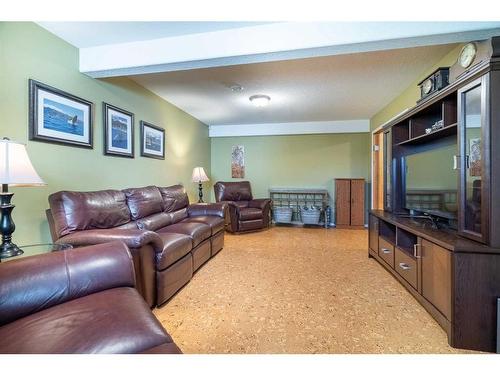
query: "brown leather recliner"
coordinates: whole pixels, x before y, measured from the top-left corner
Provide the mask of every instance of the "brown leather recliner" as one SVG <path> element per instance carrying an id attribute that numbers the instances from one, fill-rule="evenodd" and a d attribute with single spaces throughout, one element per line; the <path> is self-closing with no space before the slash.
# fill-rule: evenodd
<path id="1" fill-rule="evenodd" d="M 49 196 L 50 209 L 47 214 L 53 240 L 57 243 L 67 243 L 76 247 L 85 246 L 119 240 L 124 241 L 132 253 L 136 276 L 136 288 L 151 307 L 158 306 L 166 302 L 192 278 L 194 272 L 224 247 L 224 217 L 226 209 L 224 204 L 189 204 L 189 200 L 184 188 L 180 185 L 166 187 L 149 186 L 122 190 L 105 190 L 90 192 L 60 191 Z"/>
<path id="2" fill-rule="evenodd" d="M 268 228 L 270 223 L 270 199 L 253 199 L 250 182 L 246 181 L 236 182 L 223 182 L 219 181 L 214 185 L 215 197 L 217 202 L 222 202 L 226 203 L 229 210 L 229 224 L 226 228 L 229 232 L 238 233 L 259 230 Z"/>
<path id="3" fill-rule="evenodd" d="M 130 354 L 134 353 L 153 354 L 182 353 L 152 313 L 143 299 L 134 287 L 135 279 L 131 255 L 126 245 L 120 241 L 16 259 L 0 264 L 0 354 L 12 354 L 121 353 Z"/>

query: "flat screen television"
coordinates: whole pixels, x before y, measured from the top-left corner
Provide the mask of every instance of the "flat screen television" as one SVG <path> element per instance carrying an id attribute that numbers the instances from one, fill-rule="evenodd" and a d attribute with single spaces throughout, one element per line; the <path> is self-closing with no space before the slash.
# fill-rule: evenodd
<path id="1" fill-rule="evenodd" d="M 422 212 L 441 217 L 451 219 L 456 219 L 458 207 L 458 172 L 454 167 L 454 155 L 457 155 L 457 145 L 454 143 L 450 145 L 444 145 L 406 156 L 404 165 L 405 169 L 405 209 Z"/>

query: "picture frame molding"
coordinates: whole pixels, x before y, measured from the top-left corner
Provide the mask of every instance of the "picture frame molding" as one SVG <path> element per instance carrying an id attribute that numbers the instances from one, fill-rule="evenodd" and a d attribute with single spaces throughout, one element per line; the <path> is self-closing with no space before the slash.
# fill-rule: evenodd
<path id="1" fill-rule="evenodd" d="M 68 146 L 93 149 L 93 137 L 94 115 L 94 103 L 90 101 L 49 85 L 33 79 L 28 79 L 29 93 L 29 117 L 28 126 L 29 140 L 33 141 L 58 144 Z M 88 134 L 89 142 L 85 143 L 72 140 L 66 140 L 39 134 L 38 131 L 38 91 L 39 89 L 68 99 L 80 103 L 89 107 L 89 132 Z"/>
<path id="2" fill-rule="evenodd" d="M 134 135 L 135 121 L 133 113 L 105 102 L 103 102 L 103 116 L 104 138 L 104 143 L 103 141 L 104 149 L 104 155 L 120 157 L 135 158 L 135 140 Z M 110 109 L 124 114 L 131 117 L 131 150 L 130 154 L 128 153 L 121 152 L 109 150 L 108 137 L 108 109 Z"/>
<path id="3" fill-rule="evenodd" d="M 140 155 L 144 157 L 152 158 L 160 160 L 165 160 L 165 148 L 166 142 L 165 133 L 165 129 L 161 127 L 152 124 L 141 119 L 140 124 Z M 145 132 L 144 128 L 147 127 L 160 131 L 163 135 L 162 144 L 163 142 L 162 148 L 163 154 L 162 156 L 151 154 L 146 153 L 144 149 L 144 140 Z"/>

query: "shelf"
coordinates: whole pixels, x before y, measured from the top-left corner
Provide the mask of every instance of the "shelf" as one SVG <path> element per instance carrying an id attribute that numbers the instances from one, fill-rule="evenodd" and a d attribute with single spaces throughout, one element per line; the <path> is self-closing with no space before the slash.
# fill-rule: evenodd
<path id="1" fill-rule="evenodd" d="M 428 134 L 424 134 L 396 144 L 399 146 L 418 144 L 430 141 L 439 138 L 441 138 L 452 135 L 457 134 L 457 123 L 455 123 L 435 131 Z"/>
<path id="2" fill-rule="evenodd" d="M 396 241 L 394 237 L 391 237 L 384 235 L 381 234 L 380 237 L 383 239 L 387 242 L 388 242 L 393 245 L 396 246 Z"/>
<path id="3" fill-rule="evenodd" d="M 317 224 L 305 224 L 301 221 L 282 222 L 277 221 L 273 220 L 272 222 L 276 225 L 285 225 L 304 226 L 316 226 L 325 227 L 325 225 L 324 221 L 321 221 Z"/>

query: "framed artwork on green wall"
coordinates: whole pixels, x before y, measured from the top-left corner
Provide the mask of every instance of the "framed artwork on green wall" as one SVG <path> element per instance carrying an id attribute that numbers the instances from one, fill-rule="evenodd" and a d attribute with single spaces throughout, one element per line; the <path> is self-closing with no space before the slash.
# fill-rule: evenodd
<path id="1" fill-rule="evenodd" d="M 146 122 L 141 120 L 140 123 L 141 145 L 140 150 L 141 156 L 164 160 L 165 158 L 165 130 L 162 128 Z"/>
<path id="2" fill-rule="evenodd" d="M 236 145 L 232 147 L 231 158 L 231 174 L 232 178 L 245 178 L 245 149 L 244 145 Z"/>
<path id="3" fill-rule="evenodd" d="M 125 157 L 134 158 L 134 114 L 125 110 L 119 108 L 107 103 L 103 103 L 104 127 L 104 154 L 107 155 Z"/>
<path id="4" fill-rule="evenodd" d="M 73 146 L 93 148 L 93 139 L 92 135 L 93 123 L 93 103 L 66 92 L 34 80 L 29 79 L 29 139 L 36 141 L 56 143 Z"/>

